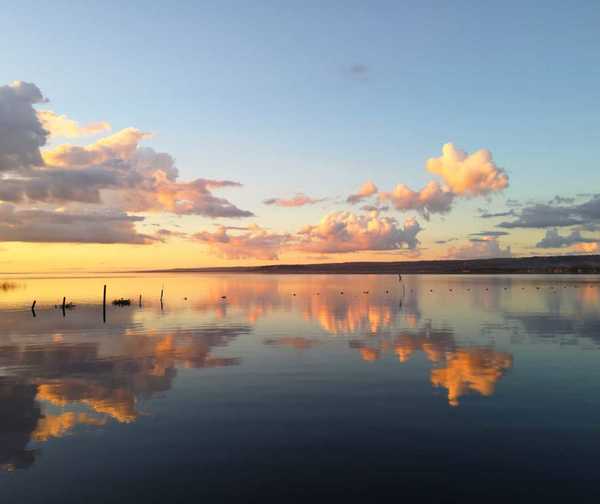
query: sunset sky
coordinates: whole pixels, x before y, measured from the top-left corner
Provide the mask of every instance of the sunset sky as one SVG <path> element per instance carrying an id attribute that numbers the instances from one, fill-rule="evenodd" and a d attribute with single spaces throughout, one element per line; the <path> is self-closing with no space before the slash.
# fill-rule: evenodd
<path id="1" fill-rule="evenodd" d="M 5 42 L 0 71 L 0 272 L 88 271 L 309 262 L 497 257 L 600 252 L 600 244 L 600 71 L 600 3 L 596 1 L 562 2 L 387 2 L 317 1 L 159 2 L 22 2 L 3 14 L 2 30 Z"/>

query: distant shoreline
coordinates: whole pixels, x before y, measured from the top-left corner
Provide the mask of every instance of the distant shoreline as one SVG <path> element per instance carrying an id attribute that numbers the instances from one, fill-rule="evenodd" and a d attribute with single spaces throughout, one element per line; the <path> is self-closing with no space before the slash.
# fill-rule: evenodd
<path id="1" fill-rule="evenodd" d="M 234 273 L 247 274 L 251 273 L 270 274 L 600 274 L 600 255 L 573 255 L 569 256 L 538 256 L 518 258 L 504 258 L 457 260 L 408 261 L 394 262 L 353 262 L 310 264 L 291 264 L 239 267 L 174 268 L 133 271 L 139 273 Z"/>

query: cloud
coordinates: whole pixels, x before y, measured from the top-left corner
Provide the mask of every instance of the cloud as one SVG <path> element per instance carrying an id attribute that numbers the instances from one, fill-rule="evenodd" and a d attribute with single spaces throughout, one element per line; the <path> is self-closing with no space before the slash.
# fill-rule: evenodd
<path id="1" fill-rule="evenodd" d="M 239 182 L 199 178 L 188 182 L 179 181 L 174 159 L 170 155 L 139 145 L 151 135 L 136 128 L 126 128 L 84 146 L 65 144 L 41 151 L 49 135 L 74 137 L 106 131 L 110 126 L 104 122 L 81 126 L 74 120 L 51 111 L 36 111 L 34 106 L 46 101 L 38 87 L 32 84 L 17 81 L 0 88 L 0 201 L 18 204 L 47 203 L 66 205 L 72 203 L 102 204 L 124 211 L 168 212 L 178 214 L 191 214 L 212 217 L 251 217 L 253 213 L 238 208 L 226 199 L 215 196 L 212 191 L 216 189 L 240 186 Z"/>
<path id="2" fill-rule="evenodd" d="M 51 137 L 75 138 L 103 133 L 111 130 L 111 126 L 108 122 L 102 121 L 92 123 L 82 126 L 76 121 L 69 118 L 65 115 L 60 115 L 50 110 L 37 111 L 37 115 L 43 127 Z"/>
<path id="3" fill-rule="evenodd" d="M 36 170 L 35 176 L 5 178 L 1 180 L 0 189 L 0 201 L 15 203 L 31 203 L 35 202 L 58 203 L 73 202 L 97 204 L 101 203 L 100 188 L 119 187 L 121 183 L 117 173 L 101 168 L 94 168 L 84 170 L 77 170 L 73 171 L 61 170 L 48 171 L 44 169 Z"/>
<path id="4" fill-rule="evenodd" d="M 56 147 L 43 152 L 43 157 L 46 164 L 54 167 L 71 168 L 84 167 L 90 165 L 97 165 L 115 160 L 125 160 L 131 158 L 137 148 L 140 141 L 151 136 L 150 134 L 143 132 L 136 128 L 129 127 L 118 132 L 103 138 L 87 146 L 80 146 L 65 144 Z"/>
<path id="5" fill-rule="evenodd" d="M 600 196 L 593 196 L 588 201 L 574 205 L 560 205 L 536 204 L 525 207 L 516 215 L 516 220 L 501 222 L 497 227 L 508 228 L 548 228 L 569 226 L 576 225 L 588 225 L 600 222 Z"/>
<path id="6" fill-rule="evenodd" d="M 573 246 L 577 252 L 589 254 L 598 254 L 600 251 L 600 241 L 590 243 L 578 243 Z"/>
<path id="7" fill-rule="evenodd" d="M 360 63 L 356 63 L 349 66 L 345 69 L 345 73 L 350 77 L 356 80 L 367 80 L 369 73 L 369 68 L 367 65 Z"/>
<path id="8" fill-rule="evenodd" d="M 553 204 L 555 205 L 572 204 L 575 202 L 575 198 L 571 197 L 564 197 L 557 195 L 556 195 L 547 203 L 551 205 Z"/>
<path id="9" fill-rule="evenodd" d="M 0 172 L 17 171 L 23 171 L 43 164 L 39 148 L 45 145 L 48 133 L 43 128 L 32 105 L 46 101 L 39 88 L 33 84 L 20 81 L 16 81 L 8 85 L 0 86 Z"/>
<path id="10" fill-rule="evenodd" d="M 244 229 L 234 228 L 233 231 L 244 231 L 237 233 L 230 233 L 232 229 L 221 225 L 215 232 L 204 231 L 196 234 L 192 238 L 208 245 L 210 252 L 228 259 L 241 259 L 252 258 L 264 260 L 278 259 L 281 253 L 297 251 L 320 254 L 335 253 L 345 253 L 361 251 L 386 251 L 402 249 L 416 250 L 418 243 L 417 235 L 422 229 L 415 219 L 406 219 L 403 227 L 399 227 L 395 219 L 380 216 L 375 212 L 368 216 L 354 214 L 350 212 L 337 212 L 326 215 L 318 224 L 305 226 L 295 234 L 286 234 L 274 233 L 255 225 Z"/>
<path id="11" fill-rule="evenodd" d="M 167 153 L 157 152 L 150 148 L 139 147 L 138 143 L 149 135 L 134 128 L 128 128 L 85 147 L 65 145 L 43 152 L 48 167 L 38 170 L 30 177 L 5 179 L 0 190 L 0 200 L 14 202 L 48 202 L 57 203 L 80 202 L 97 204 L 105 203 L 125 211 L 140 212 L 168 212 L 178 214 L 192 214 L 210 217 L 250 217 L 254 213 L 240 209 L 227 200 L 213 195 L 212 190 L 230 187 L 241 187 L 239 182 L 224 180 L 197 179 L 190 182 L 179 182 L 174 159 Z"/>
<path id="12" fill-rule="evenodd" d="M 583 237 L 578 229 L 565 236 L 560 235 L 557 229 L 548 229 L 544 237 L 535 246 L 539 248 L 559 248 L 568 247 L 579 244 L 593 244 L 599 241 L 598 239 Z"/>
<path id="13" fill-rule="evenodd" d="M 153 241 L 151 237 L 137 233 L 134 223 L 144 221 L 143 217 L 131 216 L 118 212 L 76 213 L 42 210 L 18 210 L 15 206 L 8 204 L 0 204 L 0 242 L 33 242 L 56 243 L 64 242 L 71 243 L 113 243 L 146 244 Z"/>
<path id="14" fill-rule="evenodd" d="M 368 212 L 385 212 L 389 210 L 389 206 L 385 205 L 378 205 L 380 206 L 372 205 L 364 205 L 359 208 L 362 210 Z"/>
<path id="15" fill-rule="evenodd" d="M 449 247 L 446 254 L 446 258 L 451 259 L 468 259 L 491 258 L 503 258 L 512 257 L 511 247 L 502 248 L 495 237 L 487 237 L 483 239 L 473 239 L 466 245 L 455 247 Z"/>
<path id="16" fill-rule="evenodd" d="M 437 158 L 430 158 L 427 162 L 426 167 L 428 171 L 441 177 L 452 192 L 457 195 L 469 197 L 484 195 L 505 189 L 508 185 L 508 177 L 504 170 L 496 165 L 489 150 L 481 149 L 471 154 L 458 149 L 451 143 L 446 143 L 442 149 L 442 156 Z"/>
<path id="17" fill-rule="evenodd" d="M 267 230 L 256 225 L 247 227 L 247 231 L 237 234 L 231 234 L 226 226 L 221 226 L 213 233 L 207 231 L 199 232 L 193 236 L 194 239 L 207 245 L 212 253 L 227 259 L 243 259 L 252 258 L 264 260 L 272 260 L 277 259 L 282 247 L 290 238 L 288 234 L 282 234 L 272 233 Z"/>
<path id="18" fill-rule="evenodd" d="M 514 216 L 517 214 L 514 210 L 504 211 L 506 212 L 489 213 L 488 211 L 481 209 L 482 210 L 483 210 L 479 216 L 481 218 L 487 219 L 492 218 L 496 218 Z"/>
<path id="19" fill-rule="evenodd" d="M 311 205 L 322 202 L 326 199 L 324 198 L 316 199 L 308 196 L 302 193 L 297 193 L 294 197 L 290 198 L 272 198 L 264 200 L 263 203 L 266 205 L 273 205 L 281 207 L 299 207 L 307 205 Z"/>
<path id="20" fill-rule="evenodd" d="M 398 210 L 414 210 L 419 212 L 428 220 L 431 213 L 447 213 L 450 209 L 455 196 L 452 192 L 447 189 L 442 187 L 435 181 L 430 181 L 424 188 L 417 192 L 412 190 L 403 184 L 398 184 L 393 191 L 389 193 L 383 192 L 378 195 L 381 202 L 388 201 Z"/>
<path id="21" fill-rule="evenodd" d="M 316 225 L 309 225 L 300 230 L 298 234 L 298 241 L 294 245 L 298 250 L 315 253 L 342 253 L 372 250 L 393 250 L 403 248 L 415 249 L 419 243 L 417 236 L 422 229 L 415 219 L 406 219 L 403 228 L 399 228 L 395 219 L 374 214 L 367 216 L 354 214 L 350 212 L 335 212 L 327 215 Z"/>
<path id="22" fill-rule="evenodd" d="M 351 204 L 355 204 L 375 194 L 377 194 L 378 190 L 377 186 L 371 181 L 366 181 L 360 188 L 358 192 L 349 196 L 346 201 Z"/>
<path id="23" fill-rule="evenodd" d="M 434 213 L 444 214 L 449 212 L 455 199 L 460 197 L 467 198 L 485 195 L 502 190 L 508 186 L 508 175 L 493 162 L 491 154 L 488 150 L 482 149 L 470 155 L 449 143 L 443 146 L 441 157 L 429 159 L 426 164 L 427 170 L 441 177 L 443 183 L 433 180 L 426 184 L 421 190 L 415 191 L 402 183 L 398 184 L 391 192 L 379 192 L 379 202 L 391 202 L 397 210 L 411 210 L 419 212 L 424 218 L 429 219 L 430 215 Z M 377 187 L 371 182 L 367 182 L 358 193 L 347 197 L 348 203 L 355 203 L 378 192 Z"/>
<path id="24" fill-rule="evenodd" d="M 493 237 L 497 237 L 509 235 L 509 233 L 504 231 L 481 231 L 476 233 L 471 233 L 470 236 Z"/>

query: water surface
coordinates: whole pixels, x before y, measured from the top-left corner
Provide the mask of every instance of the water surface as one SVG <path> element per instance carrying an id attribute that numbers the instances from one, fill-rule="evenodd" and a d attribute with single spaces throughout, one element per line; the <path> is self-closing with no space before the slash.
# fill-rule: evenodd
<path id="1" fill-rule="evenodd" d="M 0 288 L 0 496 L 3 502 L 172 502 L 204 499 L 209 502 L 300 501 L 317 498 L 372 501 L 380 497 L 438 502 L 544 498 L 598 502 L 597 461 L 600 450 L 600 278 L 592 276 L 408 276 L 400 283 L 395 276 L 203 275 L 198 274 L 63 278 L 9 278 Z M 109 299 L 132 298 L 130 307 L 107 306 L 104 322 L 101 303 L 103 284 L 107 285 Z M 63 296 L 77 305 L 62 312 Z"/>

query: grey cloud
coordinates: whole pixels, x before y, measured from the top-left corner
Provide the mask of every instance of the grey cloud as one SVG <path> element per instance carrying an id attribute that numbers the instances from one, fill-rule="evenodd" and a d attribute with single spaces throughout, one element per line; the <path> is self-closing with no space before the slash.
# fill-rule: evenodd
<path id="1" fill-rule="evenodd" d="M 48 133 L 42 126 L 32 105 L 45 101 L 40 90 L 34 84 L 16 81 L 8 85 L 0 86 L 0 172 L 27 170 L 32 167 L 39 166 L 43 164 L 39 148 L 45 145 Z"/>
<path id="2" fill-rule="evenodd" d="M 59 243 L 117 243 L 140 244 L 150 243 L 153 239 L 136 231 L 134 223 L 144 221 L 143 217 L 130 216 L 126 214 L 118 212 L 86 213 L 72 213 L 43 210 L 18 210 L 11 204 L 0 204 L 0 241 Z"/>
<path id="3" fill-rule="evenodd" d="M 563 236 L 555 229 L 548 229 L 543 239 L 535 245 L 539 248 L 557 248 L 568 247 L 580 243 L 594 243 L 598 241 L 598 239 L 583 237 L 579 230 L 573 230 L 570 234 Z"/>
<path id="4" fill-rule="evenodd" d="M 545 228 L 592 224 L 600 221 L 600 196 L 595 196 L 583 203 L 575 205 L 560 206 L 544 204 L 535 204 L 524 208 L 517 214 L 517 218 L 513 221 L 506 221 L 498 224 L 498 227 L 507 228 Z"/>
<path id="5" fill-rule="evenodd" d="M 511 216 L 515 216 L 516 214 L 517 213 L 513 210 L 509 210 L 509 211 L 494 213 L 490 213 L 486 211 L 482 212 L 478 217 L 486 219 L 493 218 L 506 217 Z"/>
<path id="6" fill-rule="evenodd" d="M 472 236 L 491 237 L 496 237 L 509 235 L 509 233 L 504 231 L 482 231 L 478 232 L 469 234 Z"/>

